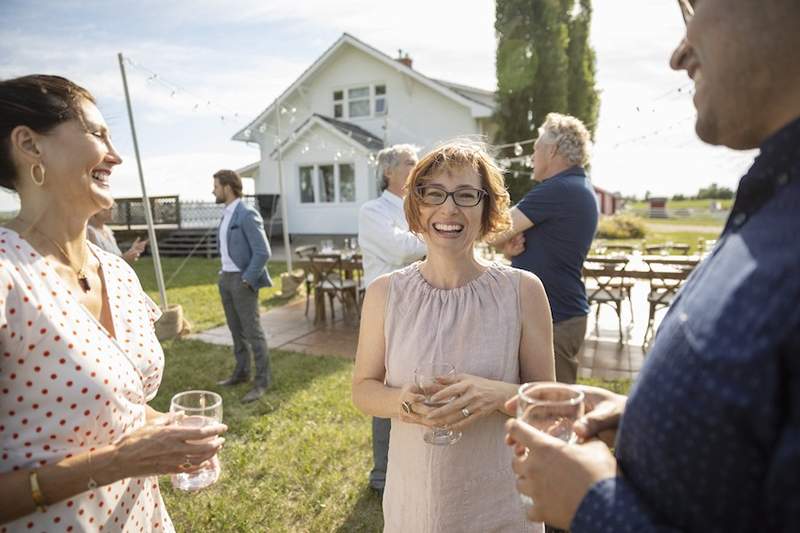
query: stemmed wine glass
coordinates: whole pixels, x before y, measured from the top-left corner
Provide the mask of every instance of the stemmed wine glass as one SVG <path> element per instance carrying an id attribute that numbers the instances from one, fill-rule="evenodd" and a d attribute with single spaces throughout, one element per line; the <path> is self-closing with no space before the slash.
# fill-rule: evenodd
<path id="1" fill-rule="evenodd" d="M 456 372 L 455 368 L 452 364 L 444 363 L 428 363 L 421 365 L 415 369 L 414 374 L 415 383 L 425 397 L 424 405 L 434 408 L 443 406 L 455 399 L 455 397 L 434 401 L 430 398 L 446 386 L 440 382 L 441 378 L 454 376 Z M 423 438 L 426 443 L 434 445 L 450 445 L 455 443 L 461 438 L 462 434 L 447 427 L 433 427 L 424 433 Z"/>
<path id="2" fill-rule="evenodd" d="M 179 393 L 172 398 L 169 413 L 182 414 L 177 420 L 178 425 L 191 427 L 200 427 L 222 423 L 222 397 L 218 394 L 213 392 L 196 390 Z M 220 462 L 216 456 L 209 460 L 209 465 L 199 471 L 190 473 L 178 473 L 171 476 L 172 483 L 175 488 L 185 491 L 196 491 L 209 486 L 216 482 L 220 473 Z"/>
<path id="3" fill-rule="evenodd" d="M 517 405 L 517 418 L 522 421 L 543 432 L 569 443 L 574 442 L 575 437 L 572 425 L 584 414 L 584 393 L 572 387 L 557 383 L 529 383 L 522 385 L 519 389 Z M 525 506 L 533 506 L 532 498 L 520 493 L 520 498 Z"/>

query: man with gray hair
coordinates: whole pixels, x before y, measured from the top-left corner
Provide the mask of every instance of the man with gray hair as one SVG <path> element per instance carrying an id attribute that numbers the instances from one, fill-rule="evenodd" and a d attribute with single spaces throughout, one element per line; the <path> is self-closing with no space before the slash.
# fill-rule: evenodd
<path id="1" fill-rule="evenodd" d="M 403 208 L 404 187 L 407 179 L 417 162 L 417 148 L 407 144 L 399 144 L 382 150 L 378 155 L 378 169 L 385 189 L 380 197 L 364 203 L 359 212 L 359 231 L 358 238 L 363 258 L 364 282 L 366 287 L 379 276 L 401 268 L 426 255 L 426 247 L 421 239 L 409 231 Z M 390 419 L 373 418 L 372 427 L 373 451 L 374 466 L 370 474 L 370 486 L 382 493 L 385 483 L 390 427 Z"/>
<path id="2" fill-rule="evenodd" d="M 596 231 L 598 220 L 598 206 L 594 192 L 583 167 L 589 160 L 590 135 L 581 121 L 573 117 L 550 112 L 540 128 L 532 157 L 533 169 L 532 179 L 539 183 L 511 210 L 512 228 L 494 241 L 496 246 L 505 248 L 507 255 L 513 256 L 512 266 L 535 273 L 543 283 L 550 303 L 553 321 L 554 347 L 557 380 L 566 383 L 576 383 L 578 364 L 577 356 L 583 344 L 589 309 L 585 287 L 582 280 L 582 268 Z"/>

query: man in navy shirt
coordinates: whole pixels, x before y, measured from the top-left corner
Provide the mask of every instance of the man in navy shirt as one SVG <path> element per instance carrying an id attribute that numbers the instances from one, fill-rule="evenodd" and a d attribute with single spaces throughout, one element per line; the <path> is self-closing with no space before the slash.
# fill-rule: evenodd
<path id="1" fill-rule="evenodd" d="M 796 0 L 678 0 L 688 30 L 670 61 L 674 69 L 685 70 L 695 83 L 696 131 L 703 141 L 736 149 L 760 148 L 760 154 L 740 182 L 732 211 L 716 248 L 692 274 L 663 321 L 638 380 L 628 398 L 597 389 L 586 388 L 588 415 L 574 426 L 584 445 L 566 444 L 516 421 L 509 423 L 508 442 L 517 448 L 513 467 L 518 476 L 518 488 L 536 502 L 528 517 L 580 532 L 800 532 L 800 240 L 800 62 L 795 55 L 800 47 L 800 3 Z M 616 444 L 614 456 L 606 443 Z"/>
<path id="2" fill-rule="evenodd" d="M 550 112 L 540 128 L 533 154 L 533 179 L 538 183 L 511 211 L 513 227 L 494 242 L 501 247 L 506 243 L 507 255 L 513 255 L 512 266 L 532 272 L 542 281 L 550 303 L 553 321 L 554 348 L 557 381 L 575 384 L 578 365 L 577 357 L 584 340 L 589 307 L 582 277 L 582 267 L 596 231 L 598 219 L 598 206 L 594 192 L 583 167 L 587 162 L 591 136 L 581 121 L 573 117 Z"/>

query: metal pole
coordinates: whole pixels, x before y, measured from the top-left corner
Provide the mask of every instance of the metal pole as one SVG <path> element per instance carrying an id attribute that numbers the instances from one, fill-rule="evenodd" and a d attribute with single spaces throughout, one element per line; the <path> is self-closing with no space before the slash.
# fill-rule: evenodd
<path id="1" fill-rule="evenodd" d="M 287 201 L 284 192 L 284 187 L 282 169 L 282 143 L 280 125 L 280 121 L 281 107 L 279 96 L 276 100 L 277 131 L 278 153 L 278 176 L 279 192 L 281 201 L 282 221 L 282 229 L 284 248 L 286 256 L 287 266 L 287 271 L 292 272 L 292 253 L 288 230 L 288 216 Z"/>
<path id="2" fill-rule="evenodd" d="M 149 242 L 154 260 L 155 273 L 161 301 L 161 307 L 162 311 L 167 311 L 168 306 L 166 293 L 157 240 L 153 221 L 153 217 L 149 200 L 146 190 L 134 122 L 122 52 L 118 54 L 118 58 L 126 100 L 127 110 L 131 129 L 134 148 L 142 194 L 142 200 L 148 227 Z"/>

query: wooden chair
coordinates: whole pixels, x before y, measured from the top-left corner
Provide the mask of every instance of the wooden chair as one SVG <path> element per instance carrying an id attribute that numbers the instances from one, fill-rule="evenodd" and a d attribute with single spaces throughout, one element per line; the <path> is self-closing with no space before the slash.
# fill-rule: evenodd
<path id="1" fill-rule="evenodd" d="M 354 266 L 352 269 L 352 276 L 357 286 L 357 300 L 358 308 L 361 309 L 366 291 L 366 287 L 364 281 L 363 260 L 363 256 L 359 253 L 354 253 L 349 259 Z"/>
<path id="2" fill-rule="evenodd" d="M 599 315 L 601 305 L 607 305 L 613 308 L 618 314 L 620 343 L 623 340 L 622 318 L 621 313 L 623 302 L 630 299 L 630 288 L 633 284 L 632 280 L 626 279 L 625 269 L 629 261 L 628 258 L 593 257 L 587 259 L 583 271 L 586 284 L 587 297 L 590 305 L 597 304 L 596 315 L 596 323 Z"/>
<path id="3" fill-rule="evenodd" d="M 359 315 L 357 302 L 358 296 L 356 282 L 352 279 L 348 279 L 345 275 L 342 256 L 338 254 L 312 254 L 308 258 L 314 280 L 313 284 L 315 307 L 315 324 L 321 323 L 326 319 L 325 304 L 325 298 L 327 294 L 331 310 L 331 319 L 335 318 L 334 304 L 336 300 L 340 302 L 344 311 L 345 319 L 349 321 Z"/>
<path id="4" fill-rule="evenodd" d="M 652 244 L 644 246 L 645 253 L 649 255 L 654 255 L 659 254 L 667 250 L 667 249 L 665 244 Z"/>
<path id="5" fill-rule="evenodd" d="M 677 295 L 679 290 L 697 263 L 686 260 L 682 261 L 674 259 L 651 259 L 644 259 L 651 273 L 650 282 L 650 288 L 647 299 L 649 304 L 648 322 L 644 337 L 644 346 L 648 346 L 654 334 L 655 315 L 659 310 L 667 308 L 671 305 Z"/>
<path id="6" fill-rule="evenodd" d="M 312 272 L 306 272 L 305 275 L 306 302 L 305 315 L 308 316 L 309 308 L 314 280 Z M 317 245 L 312 244 L 310 245 L 306 245 L 300 246 L 295 249 L 295 254 L 301 259 L 307 259 L 312 255 L 316 253 L 318 249 Z"/>

